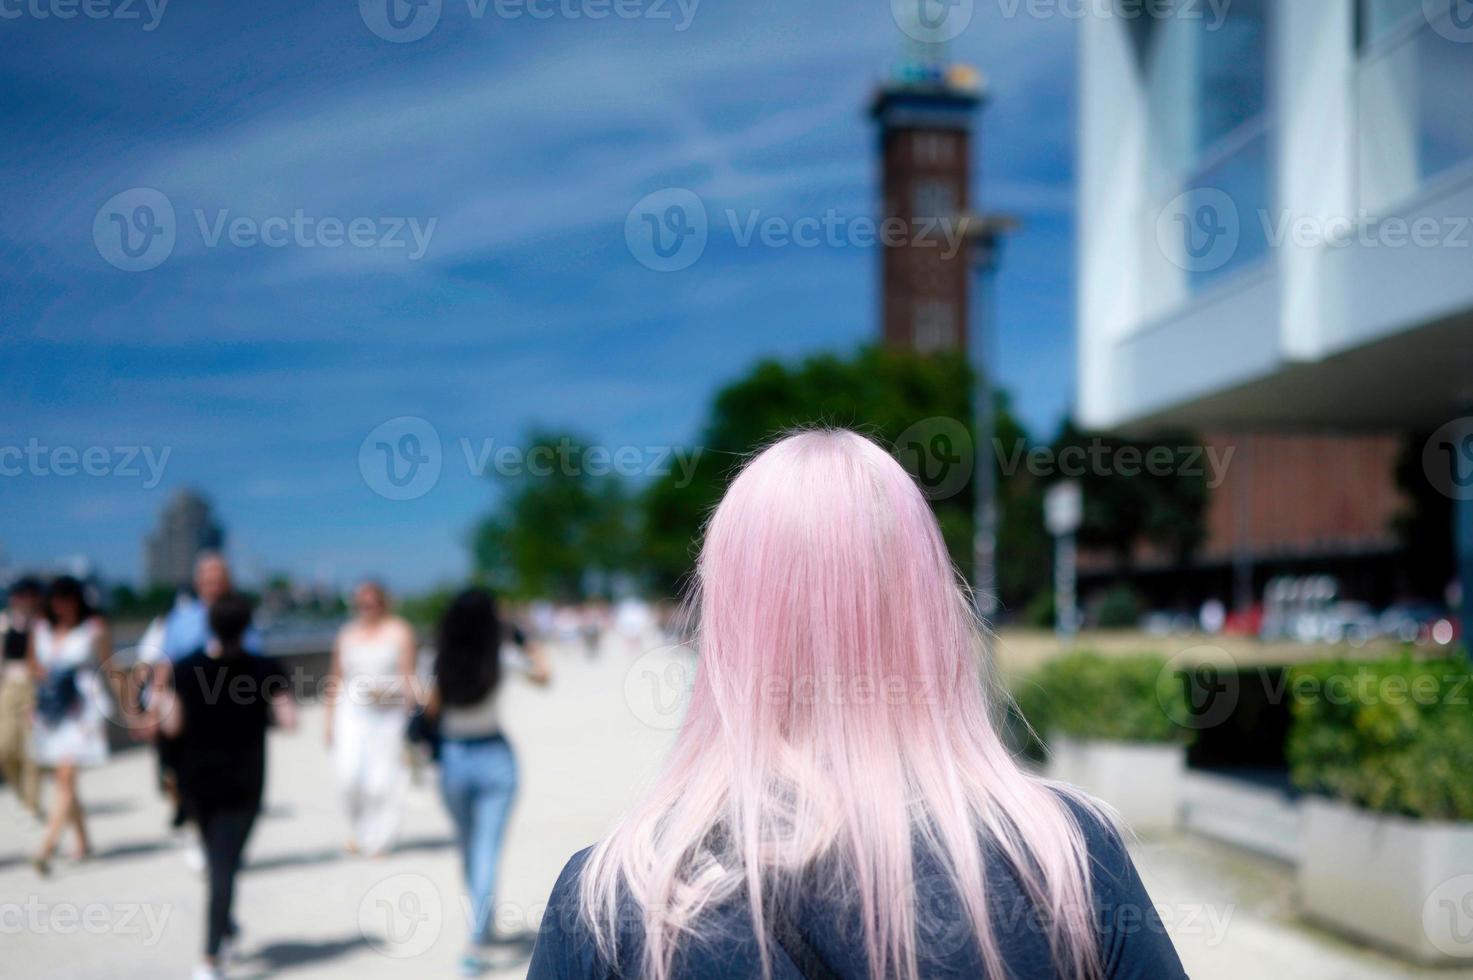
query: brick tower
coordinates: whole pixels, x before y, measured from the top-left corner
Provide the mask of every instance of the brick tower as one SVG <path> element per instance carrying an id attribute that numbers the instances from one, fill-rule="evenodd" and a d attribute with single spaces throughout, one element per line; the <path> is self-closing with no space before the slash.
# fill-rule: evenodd
<path id="1" fill-rule="evenodd" d="M 973 119 L 983 97 L 980 76 L 966 65 L 942 66 L 910 62 L 901 65 L 875 95 L 869 111 L 878 124 L 881 171 L 881 219 L 904 232 L 881 235 L 882 332 L 885 345 L 925 352 L 967 349 L 970 263 L 967 245 L 959 240 L 962 216 L 969 214 Z"/>

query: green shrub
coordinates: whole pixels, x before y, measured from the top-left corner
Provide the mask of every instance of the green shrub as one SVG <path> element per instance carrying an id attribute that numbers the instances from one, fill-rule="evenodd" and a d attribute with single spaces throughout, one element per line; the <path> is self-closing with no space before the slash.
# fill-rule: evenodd
<path id="1" fill-rule="evenodd" d="M 1150 654 L 1108 657 L 1092 652 L 1078 652 L 1056 658 L 1014 684 L 1012 692 L 1018 711 L 1044 740 L 1059 735 L 1089 740 L 1149 742 L 1184 740 L 1192 733 L 1178 723 L 1189 718 L 1184 685 L 1177 672 L 1168 671 L 1165 658 Z M 1025 752 L 1037 756 L 1040 746 L 1027 744 Z"/>
<path id="2" fill-rule="evenodd" d="M 1473 691 L 1468 662 L 1457 659 L 1417 661 L 1408 655 L 1375 663 L 1327 662 L 1294 668 L 1290 672 L 1288 689 L 1293 721 L 1286 749 L 1295 786 L 1313 792 L 1324 793 L 1371 810 L 1437 820 L 1473 821 Z"/>
<path id="3" fill-rule="evenodd" d="M 1098 626 L 1102 628 L 1137 628 L 1142 615 L 1142 605 L 1139 595 L 1128 585 L 1117 585 L 1106 591 L 1100 600 L 1097 609 Z"/>

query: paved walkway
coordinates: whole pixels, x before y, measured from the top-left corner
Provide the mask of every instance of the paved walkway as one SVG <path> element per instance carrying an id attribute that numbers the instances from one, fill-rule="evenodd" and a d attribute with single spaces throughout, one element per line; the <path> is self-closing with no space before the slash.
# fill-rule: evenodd
<path id="1" fill-rule="evenodd" d="M 321 735 L 321 714 L 309 708 L 296 735 L 273 735 L 268 811 L 257 829 L 237 897 L 244 955 L 232 977 L 451 977 L 464 942 L 463 903 L 449 829 L 429 774 L 410 793 L 401 844 L 394 854 L 378 862 L 341 855 L 344 832 Z M 128 751 L 101 770 L 85 773 L 83 787 L 99 857 L 81 866 L 60 862 L 50 880 L 38 880 L 25 861 L 40 831 L 7 794 L 0 802 L 0 944 L 6 977 L 187 977 L 201 946 L 203 884 L 164 835 L 167 811 L 152 789 L 152 756 Z M 593 841 L 628 803 L 659 759 L 675 717 L 672 693 L 690 678 L 684 658 L 656 653 L 635 658 L 615 641 L 594 662 L 571 650 L 554 653 L 555 685 L 545 692 L 516 684 L 504 694 L 506 720 L 522 762 L 522 792 L 509 835 L 498 914 L 503 935 L 534 930 L 549 888 L 569 854 Z M 1137 858 L 1155 900 L 1163 905 L 1184 960 L 1196 978 L 1280 977 L 1369 980 L 1417 975 L 1402 965 L 1293 924 L 1291 879 L 1283 867 L 1193 839 L 1175 839 L 1137 847 Z M 500 950 L 500 978 L 524 977 L 529 943 L 512 942 Z"/>

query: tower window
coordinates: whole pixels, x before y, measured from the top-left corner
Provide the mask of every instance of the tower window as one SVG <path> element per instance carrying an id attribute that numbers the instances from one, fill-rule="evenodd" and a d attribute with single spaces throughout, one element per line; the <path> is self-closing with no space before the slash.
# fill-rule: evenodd
<path id="1" fill-rule="evenodd" d="M 918 303 L 915 308 L 913 323 L 913 343 L 916 350 L 922 353 L 952 349 L 958 346 L 956 309 L 952 303 L 939 300 L 926 300 Z"/>
<path id="2" fill-rule="evenodd" d="M 913 189 L 912 213 L 915 218 L 940 218 L 955 216 L 957 209 L 956 196 L 951 182 L 943 180 L 928 179 L 917 181 Z"/>
<path id="3" fill-rule="evenodd" d="M 935 132 L 918 132 L 912 138 L 912 145 L 914 161 L 917 165 L 934 166 L 952 165 L 954 161 L 954 140 L 952 134 Z"/>

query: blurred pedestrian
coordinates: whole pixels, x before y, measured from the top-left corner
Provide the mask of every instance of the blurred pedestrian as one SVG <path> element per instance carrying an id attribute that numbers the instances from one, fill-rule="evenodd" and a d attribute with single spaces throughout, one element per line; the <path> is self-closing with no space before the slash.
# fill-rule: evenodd
<path id="1" fill-rule="evenodd" d="M 169 688 L 172 665 L 207 647 L 212 639 L 209 624 L 209 611 L 214 602 L 232 591 L 233 585 L 229 566 L 223 555 L 216 551 L 203 551 L 196 557 L 193 573 L 193 593 L 181 593 L 162 621 L 151 625 L 140 646 L 139 661 L 150 666 L 150 690 L 160 692 Z M 194 871 L 204 870 L 204 856 L 197 841 L 189 838 L 186 826 L 187 812 L 179 796 L 173 755 L 175 747 L 164 733 L 156 731 L 155 742 L 160 787 L 173 805 L 171 828 L 183 836 L 185 862 Z M 262 649 L 259 634 L 251 628 L 241 641 L 247 653 L 259 654 Z"/>
<path id="2" fill-rule="evenodd" d="M 76 840 L 74 855 L 80 861 L 90 855 L 90 844 L 78 788 L 78 770 L 103 765 L 109 754 L 106 732 L 106 707 L 96 668 L 111 656 L 111 634 L 105 619 L 92 610 L 80 581 L 65 575 L 52 582 L 47 594 L 45 616 L 33 624 L 29 659 L 36 686 L 36 701 L 29 750 L 36 765 L 54 775 L 54 793 L 41 847 L 32 862 L 40 874 L 49 874 L 51 858 L 66 827 L 73 828 Z"/>
<path id="3" fill-rule="evenodd" d="M 39 580 L 27 577 L 14 582 L 9 589 L 6 610 L 0 613 L 0 635 L 3 639 L 3 665 L 0 669 L 0 773 L 26 809 L 39 819 L 43 817 L 39 795 L 39 770 L 28 749 L 29 733 L 35 701 L 35 686 L 28 660 L 31 632 L 41 607 L 42 591 Z"/>
<path id="4" fill-rule="evenodd" d="M 499 721 L 498 698 L 506 667 L 518 670 L 539 687 L 550 682 L 550 672 L 540 646 L 530 643 L 524 651 L 502 650 L 506 637 L 491 592 L 472 588 L 457 596 L 441 620 L 429 713 L 437 720 L 441 743 L 441 786 L 443 801 L 455 825 L 465 881 L 470 897 L 471 924 L 468 948 L 461 961 L 461 973 L 471 977 L 489 968 L 484 954 L 493 937 L 494 895 L 504 832 L 518 786 L 516 758 Z"/>
<path id="5" fill-rule="evenodd" d="M 160 723 L 165 734 L 176 742 L 174 760 L 180 797 L 203 842 L 208 868 L 208 910 L 204 961 L 195 972 L 196 980 L 215 980 L 240 930 L 233 915 L 235 877 L 260 808 L 266 775 L 266 732 L 273 722 L 290 731 L 297 718 L 286 675 L 276 659 L 248 654 L 244 647 L 251 620 L 251 603 L 246 597 L 231 593 L 219 597 L 210 605 L 209 626 L 212 636 L 207 647 L 177 661 L 171 672 L 172 688 L 159 693 Z"/>
<path id="6" fill-rule="evenodd" d="M 326 702 L 326 740 L 331 750 L 339 789 L 349 818 L 350 834 L 345 850 L 378 858 L 387 852 L 398 829 L 408 777 L 405 734 L 410 709 L 415 705 L 416 640 L 409 623 L 391 613 L 387 593 L 380 583 L 365 580 L 354 592 L 355 616 L 337 633 L 329 676 L 337 682 Z"/>

